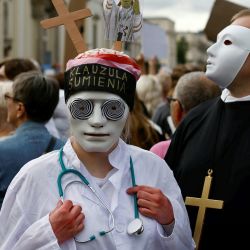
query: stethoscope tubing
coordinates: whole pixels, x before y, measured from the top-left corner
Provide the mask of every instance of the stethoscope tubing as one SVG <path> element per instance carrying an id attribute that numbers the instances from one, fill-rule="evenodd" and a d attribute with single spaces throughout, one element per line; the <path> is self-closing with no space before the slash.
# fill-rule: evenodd
<path id="1" fill-rule="evenodd" d="M 96 189 L 94 189 L 89 185 L 86 186 L 93 192 L 100 202 L 109 213 L 111 217 L 112 224 L 110 229 L 106 231 L 102 231 L 104 235 L 105 232 L 105 234 L 110 232 L 114 229 L 115 225 L 115 220 L 112 212 L 102 199 L 95 190 Z M 81 182 L 76 180 L 76 181 L 69 182 L 65 187 L 64 190 L 66 190 L 68 186 L 74 183 L 79 183 L 83 184 Z M 61 200 L 64 201 L 64 195 L 62 195 Z"/>
<path id="2" fill-rule="evenodd" d="M 115 225 L 115 222 L 114 217 L 112 212 L 95 190 L 90 184 L 88 180 L 78 171 L 74 169 L 70 169 L 66 167 L 63 161 L 63 147 L 62 147 L 59 152 L 59 162 L 62 170 L 58 176 L 57 180 L 57 184 L 60 197 L 61 200 L 64 201 L 64 192 L 62 186 L 62 179 L 64 175 L 69 174 L 74 174 L 79 177 L 81 181 L 85 184 L 98 199 L 100 202 L 105 208 L 109 213 L 111 217 L 112 225 L 109 230 L 99 232 L 99 235 L 103 236 L 104 235 L 110 232 L 114 229 Z M 131 234 L 140 234 L 143 230 L 143 226 L 142 222 L 139 217 L 139 214 L 137 202 L 137 195 L 135 194 L 133 195 L 134 205 L 134 215 L 135 221 L 140 221 L 141 227 L 141 228 L 136 229 L 134 233 L 128 233 Z M 135 175 L 134 171 L 132 158 L 130 156 L 130 170 L 131 174 L 132 186 L 134 187 L 136 186 Z M 64 189 L 66 190 L 66 189 L 70 184 L 75 183 L 80 183 L 82 182 L 76 180 L 67 184 L 66 185 Z M 95 235 L 92 235 L 88 240 L 80 243 L 83 243 L 91 241 L 95 239 Z M 79 241 L 75 238 L 76 242 L 81 242 Z M 133 220 L 132 222 L 129 224 L 133 224 Z"/>

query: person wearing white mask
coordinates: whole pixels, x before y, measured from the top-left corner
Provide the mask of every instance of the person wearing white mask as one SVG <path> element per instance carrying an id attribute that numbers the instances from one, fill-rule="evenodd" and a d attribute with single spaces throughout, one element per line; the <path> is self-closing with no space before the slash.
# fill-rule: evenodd
<path id="1" fill-rule="evenodd" d="M 165 159 L 172 170 L 182 191 L 183 198 L 190 197 L 201 197 L 205 176 L 212 172 L 213 179 L 210 190 L 209 199 L 223 201 L 223 207 L 219 209 L 210 208 L 206 211 L 202 234 L 200 239 L 199 249 L 205 250 L 218 249 L 244 249 L 249 243 L 249 235 L 245 228 L 249 226 L 250 220 L 249 182 L 250 178 L 250 145 L 249 141 L 250 131 L 250 27 L 250 9 L 244 9 L 234 16 L 231 24 L 222 30 L 218 35 L 216 43 L 207 49 L 208 57 L 206 71 L 206 76 L 219 85 L 223 91 L 220 97 L 204 103 L 189 112 L 177 129 L 173 137 Z M 192 230 L 194 232 L 198 209 L 194 206 L 187 206 Z"/>
<path id="2" fill-rule="evenodd" d="M 90 249 L 121 250 L 143 249 L 148 250 L 157 249 L 178 249 L 187 250 L 195 248 L 185 206 L 180 190 L 166 162 L 150 152 L 125 143 L 120 137 L 124 128 L 126 129 L 129 112 L 133 109 L 136 84 L 140 74 L 140 69 L 133 59 L 121 52 L 107 49 L 94 49 L 81 54 L 68 62 L 65 74 L 65 100 L 69 111 L 72 135 L 61 149 L 49 153 L 26 164 L 13 180 L 6 194 L 0 214 L 0 250 L 28 250 L 41 249 L 86 250 Z"/>

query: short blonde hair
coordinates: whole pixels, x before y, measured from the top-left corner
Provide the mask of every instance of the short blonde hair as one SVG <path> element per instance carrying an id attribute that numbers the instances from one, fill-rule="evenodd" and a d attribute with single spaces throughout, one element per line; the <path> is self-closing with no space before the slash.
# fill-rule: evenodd
<path id="1" fill-rule="evenodd" d="M 250 16 L 250 9 L 248 8 L 249 9 L 244 9 L 240 11 L 233 16 L 231 20 L 231 22 L 233 22 L 237 19 L 241 17 L 248 16 Z"/>

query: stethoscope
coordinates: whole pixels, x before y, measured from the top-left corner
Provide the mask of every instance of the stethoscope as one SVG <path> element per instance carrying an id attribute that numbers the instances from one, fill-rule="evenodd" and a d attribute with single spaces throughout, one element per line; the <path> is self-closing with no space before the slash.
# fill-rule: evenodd
<path id="1" fill-rule="evenodd" d="M 63 202 L 64 198 L 64 192 L 70 184 L 75 183 L 84 183 L 98 199 L 105 209 L 107 210 L 111 217 L 111 226 L 109 230 L 103 231 L 98 232 L 99 236 L 103 236 L 112 231 L 115 227 L 115 222 L 114 217 L 112 212 L 95 190 L 90 184 L 88 180 L 78 171 L 74 169 L 72 169 L 66 168 L 65 163 L 64 165 L 62 154 L 63 156 L 63 148 L 61 148 L 59 152 L 59 162 L 62 169 L 62 170 L 58 176 L 57 180 L 57 184 L 60 197 L 60 198 Z M 127 233 L 130 235 L 138 235 L 142 233 L 144 229 L 142 220 L 139 217 L 138 207 L 137 202 L 137 197 L 136 193 L 133 197 L 134 201 L 134 219 L 128 224 L 127 229 Z M 73 174 L 79 177 L 81 181 L 75 181 L 68 183 L 65 187 L 63 192 L 62 185 L 62 177 L 67 174 Z M 132 182 L 132 186 L 135 187 L 136 186 L 134 170 L 132 159 L 130 156 L 130 169 Z M 88 240 L 84 241 L 79 241 L 76 237 L 74 238 L 76 242 L 83 243 L 89 242 L 96 239 L 96 235 L 91 235 Z"/>

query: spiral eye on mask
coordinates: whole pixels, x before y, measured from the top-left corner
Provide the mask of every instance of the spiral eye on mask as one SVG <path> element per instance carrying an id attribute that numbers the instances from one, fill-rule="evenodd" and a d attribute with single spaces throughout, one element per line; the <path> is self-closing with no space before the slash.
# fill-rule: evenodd
<path id="1" fill-rule="evenodd" d="M 102 114 L 108 119 L 114 121 L 121 119 L 125 111 L 125 107 L 124 103 L 119 100 L 108 100 L 103 104 L 101 110 L 102 108 Z"/>
<path id="2" fill-rule="evenodd" d="M 91 101 L 90 100 L 76 99 L 72 101 L 69 107 L 69 109 L 73 118 L 75 119 L 84 120 L 89 118 L 93 111 L 93 105 Z"/>

